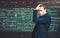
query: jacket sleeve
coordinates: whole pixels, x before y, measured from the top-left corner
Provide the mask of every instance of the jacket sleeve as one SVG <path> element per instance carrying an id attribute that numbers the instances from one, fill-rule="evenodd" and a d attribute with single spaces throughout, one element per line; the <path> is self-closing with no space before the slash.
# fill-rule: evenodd
<path id="1" fill-rule="evenodd" d="M 46 18 L 46 16 L 42 18 L 38 17 L 37 10 L 34 10 L 33 13 L 33 22 L 38 23 L 47 23 L 49 21 L 49 17 L 47 16 Z"/>

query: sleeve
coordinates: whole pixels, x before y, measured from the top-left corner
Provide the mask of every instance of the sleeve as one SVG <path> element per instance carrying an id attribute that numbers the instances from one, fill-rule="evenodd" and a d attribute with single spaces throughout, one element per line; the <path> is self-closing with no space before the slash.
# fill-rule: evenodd
<path id="1" fill-rule="evenodd" d="M 47 23 L 49 21 L 49 17 L 47 16 L 46 18 L 46 16 L 42 18 L 38 17 L 37 10 L 34 10 L 33 13 L 33 22 L 38 23 Z"/>

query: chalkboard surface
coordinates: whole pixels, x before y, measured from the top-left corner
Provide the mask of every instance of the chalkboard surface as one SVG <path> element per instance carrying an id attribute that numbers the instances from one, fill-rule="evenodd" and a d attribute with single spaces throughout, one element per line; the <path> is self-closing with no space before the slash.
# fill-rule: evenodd
<path id="1" fill-rule="evenodd" d="M 35 25 L 32 21 L 33 12 L 34 8 L 0 8 L 0 31 L 1 31 L 5 32 L 3 31 L 8 32 L 32 32 Z M 51 20 L 52 18 L 51 23 L 51 24 L 49 28 L 49 31 L 54 32 L 56 32 L 56 28 L 57 30 L 59 23 L 58 25 L 59 19 L 60 19 L 58 15 L 59 15 L 58 9 L 56 8 L 47 8 L 47 12 L 51 15 Z"/>

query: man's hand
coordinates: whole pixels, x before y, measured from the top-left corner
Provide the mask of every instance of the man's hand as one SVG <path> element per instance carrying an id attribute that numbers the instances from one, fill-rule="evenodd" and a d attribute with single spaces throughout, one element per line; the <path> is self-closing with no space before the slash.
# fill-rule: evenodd
<path id="1" fill-rule="evenodd" d="M 39 10 L 41 4 L 38 4 L 36 8 L 36 10 Z"/>

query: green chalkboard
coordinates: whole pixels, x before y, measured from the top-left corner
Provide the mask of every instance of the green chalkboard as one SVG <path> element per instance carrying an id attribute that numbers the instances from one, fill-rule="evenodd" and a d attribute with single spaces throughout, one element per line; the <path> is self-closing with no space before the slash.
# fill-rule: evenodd
<path id="1" fill-rule="evenodd" d="M 11 32 L 32 32 L 35 25 L 32 21 L 33 12 L 34 8 L 0 8 L 0 31 L 4 31 L 8 32 L 6 31 Z M 54 32 L 56 32 L 56 28 L 58 27 L 59 16 L 58 18 L 59 13 L 58 15 L 58 9 L 56 8 L 47 8 L 47 12 L 51 15 L 51 20 L 52 18 L 51 23 L 51 24 L 49 28 L 49 31 Z"/>

